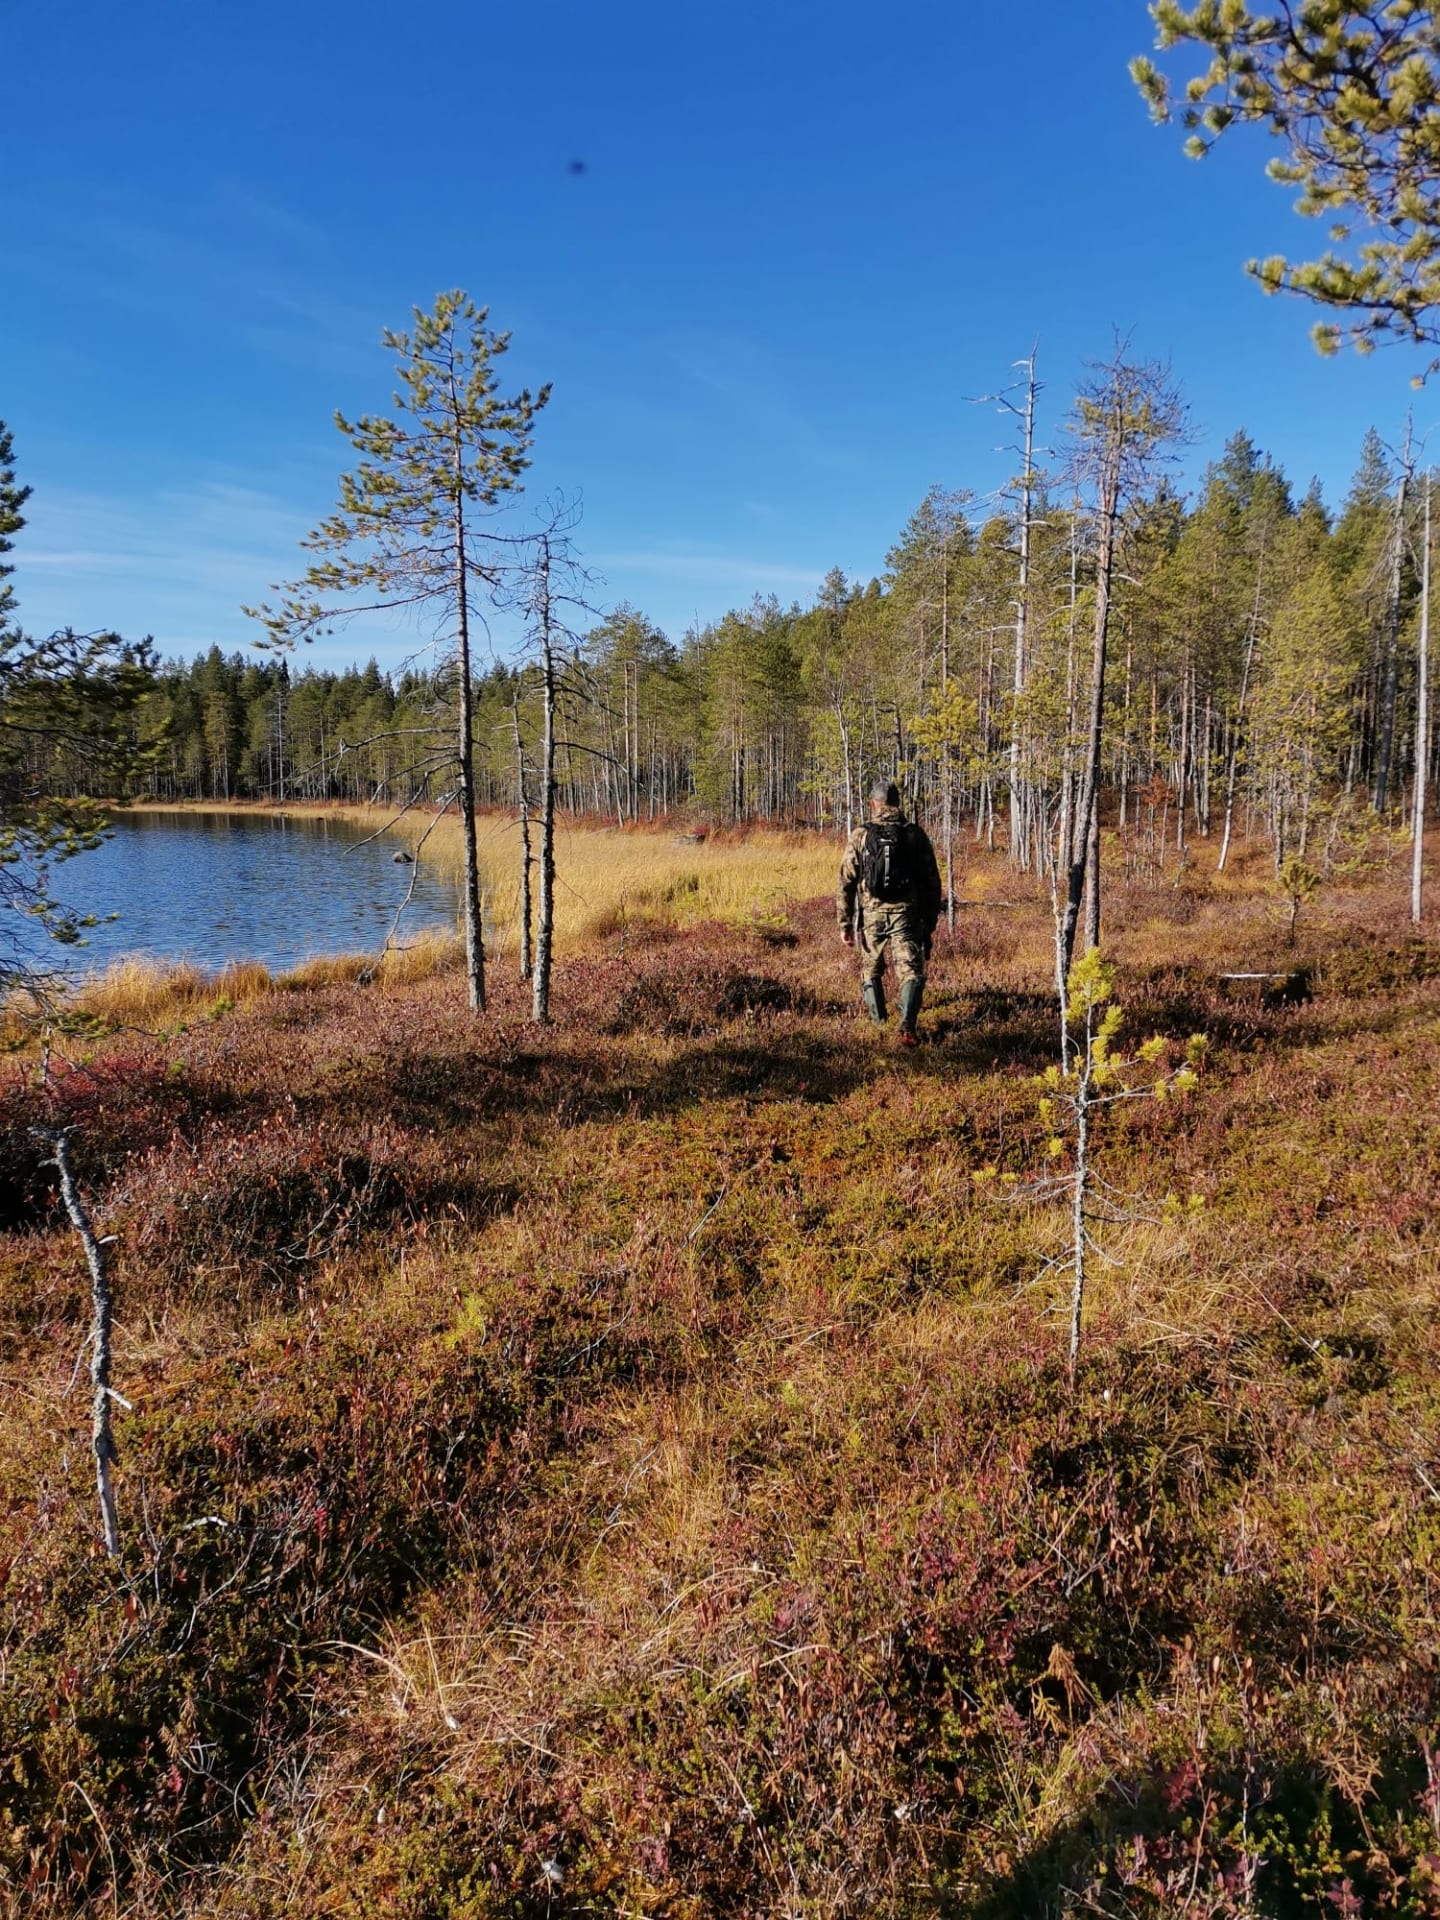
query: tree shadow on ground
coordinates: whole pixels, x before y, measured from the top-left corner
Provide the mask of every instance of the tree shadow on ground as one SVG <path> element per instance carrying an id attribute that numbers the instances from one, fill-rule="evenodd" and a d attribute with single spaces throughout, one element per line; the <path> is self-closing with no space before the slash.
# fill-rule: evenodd
<path id="1" fill-rule="evenodd" d="M 1053 995 L 1032 991 L 984 987 L 966 994 L 940 997 L 932 1024 L 922 1020 L 922 1033 L 929 1041 L 916 1058 L 937 1074 L 956 1070 L 971 1075 L 994 1071 L 1040 1072 L 1055 1059 L 1058 1049 L 1058 1023 Z"/>
<path id="2" fill-rule="evenodd" d="M 1300 1755 L 1258 1752 L 1156 1760 L 1115 1775 L 1081 1809 L 973 1892 L 940 1892 L 934 1912 L 951 1920 L 1060 1920 L 1079 1913 L 1116 1916 L 1200 1910 L 1211 1912 L 1255 1912 L 1279 1920 L 1296 1920 L 1321 1908 L 1351 1915 L 1390 1909 L 1397 1871 L 1404 1878 L 1408 1847 L 1392 1862 L 1373 1837 L 1380 1832 L 1400 1837 L 1424 1787 L 1417 1739 L 1387 1741 L 1362 1808 L 1337 1791 L 1324 1766 Z"/>

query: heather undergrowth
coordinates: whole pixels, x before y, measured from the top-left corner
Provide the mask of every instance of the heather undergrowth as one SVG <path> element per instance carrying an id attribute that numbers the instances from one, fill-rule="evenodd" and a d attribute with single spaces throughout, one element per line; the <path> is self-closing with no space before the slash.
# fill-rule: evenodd
<path id="1" fill-rule="evenodd" d="M 1199 1092 L 1106 1119 L 1097 1164 L 1132 1200 L 1104 1235 L 1076 1388 L 1067 1385 L 1055 1254 L 1066 1222 L 1031 1186 L 1046 1152 L 1035 1079 L 1055 1053 L 1046 908 L 1005 868 L 973 855 L 954 944 L 944 934 L 915 1057 L 856 1020 L 852 972 L 822 901 L 737 923 L 616 924 L 560 969 L 553 1030 L 528 1025 L 524 992 L 497 967 L 492 1016 L 473 1022 L 451 975 L 373 985 L 319 977 L 147 1035 L 121 1034 L 8 1068 L 0 1250 L 0 1754 L 0 1899 L 15 1913 L 162 1916 L 916 1915 L 1440 1913 L 1440 1728 L 1433 1587 L 1440 1553 L 1440 1261 L 1432 1219 L 1440 1166 L 1440 945 L 1411 937 L 1397 878 L 1322 897 L 1291 956 L 1265 880 L 1117 890 L 1112 939 L 1129 1033 L 1210 1037 Z M 122 1565 L 100 1555 L 77 1359 L 87 1320 L 80 1264 L 25 1128 L 72 1124 L 76 1162 L 116 1259 Z M 1267 1002 L 1219 973 L 1295 965 L 1310 996 Z"/>

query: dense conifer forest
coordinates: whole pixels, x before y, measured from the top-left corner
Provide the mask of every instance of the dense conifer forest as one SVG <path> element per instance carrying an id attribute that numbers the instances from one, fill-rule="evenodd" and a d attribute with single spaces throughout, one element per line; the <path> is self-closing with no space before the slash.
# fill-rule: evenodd
<path id="1" fill-rule="evenodd" d="M 1096 596 L 1096 517 L 1083 496 L 1033 471 L 1012 498 L 983 503 L 964 491 L 931 490 L 893 542 L 883 576 L 860 583 L 833 569 L 808 607 L 761 596 L 674 640 L 628 605 L 595 622 L 566 660 L 557 766 L 561 809 L 630 823 L 696 811 L 718 823 L 847 824 L 873 776 L 894 773 L 929 821 L 1010 846 L 1020 865 L 1040 864 L 1043 832 L 1077 763 Z M 1161 469 L 1124 504 L 1117 535 L 1102 743 L 1108 821 L 1157 851 L 1237 825 L 1266 834 L 1278 855 L 1333 851 L 1347 813 L 1404 809 L 1413 789 L 1422 481 L 1371 433 L 1344 501 L 1332 512 L 1313 484 L 1300 493 L 1274 459 L 1237 432 L 1188 500 Z M 166 800 L 445 800 L 454 739 L 452 678 L 443 666 L 390 676 L 371 663 L 342 672 L 215 648 L 191 661 L 161 664 L 139 725 L 156 747 L 134 796 Z M 516 805 L 538 738 L 538 671 L 522 657 L 495 664 L 475 682 L 476 799 L 492 808 Z M 48 742 L 51 787 L 84 787 L 85 767 Z"/>

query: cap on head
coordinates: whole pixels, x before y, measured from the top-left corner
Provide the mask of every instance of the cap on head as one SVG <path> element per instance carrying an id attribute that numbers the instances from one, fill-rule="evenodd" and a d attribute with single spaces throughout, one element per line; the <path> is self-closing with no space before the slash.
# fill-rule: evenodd
<path id="1" fill-rule="evenodd" d="M 900 803 L 900 792 L 897 784 L 891 781 L 879 780 L 873 786 L 870 793 L 870 800 L 875 806 L 898 807 Z"/>

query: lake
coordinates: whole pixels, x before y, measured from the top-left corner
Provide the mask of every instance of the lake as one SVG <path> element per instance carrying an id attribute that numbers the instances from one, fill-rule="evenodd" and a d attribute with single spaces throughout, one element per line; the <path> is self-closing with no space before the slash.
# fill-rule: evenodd
<path id="1" fill-rule="evenodd" d="M 139 955 L 163 962 L 187 961 L 212 972 L 232 960 L 257 960 L 279 972 L 320 954 L 379 952 L 413 879 L 414 891 L 400 928 L 400 942 L 423 928 L 456 926 L 457 889 L 430 867 L 395 863 L 402 839 L 387 835 L 366 844 L 367 829 L 319 815 L 140 813 L 118 815 L 113 834 L 103 845 L 53 869 L 52 893 L 79 911 L 115 917 L 90 930 L 82 948 L 52 947 L 45 958 L 70 974 L 96 972 L 122 956 Z"/>

